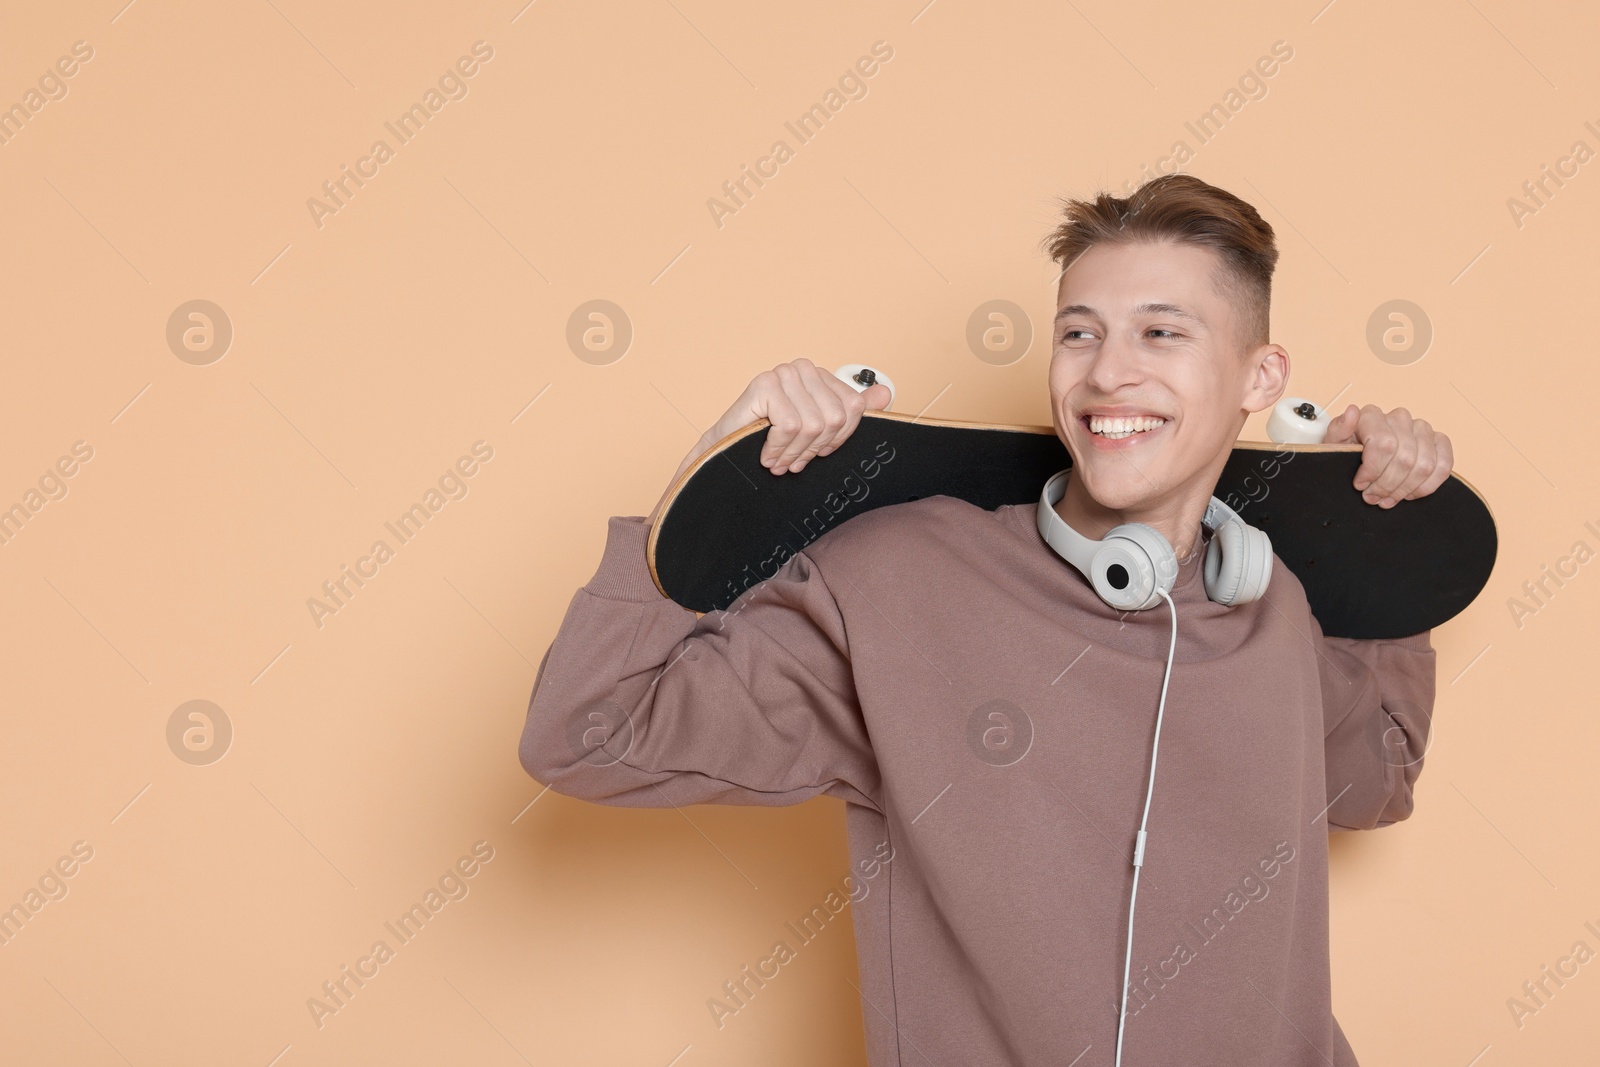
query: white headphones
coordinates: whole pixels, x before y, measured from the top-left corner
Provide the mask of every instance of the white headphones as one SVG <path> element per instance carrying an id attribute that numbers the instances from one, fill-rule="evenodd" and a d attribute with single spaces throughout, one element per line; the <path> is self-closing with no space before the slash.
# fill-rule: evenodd
<path id="1" fill-rule="evenodd" d="M 1098 595 L 1109 605 L 1120 610 L 1144 610 L 1159 604 L 1162 592 L 1170 592 L 1179 568 L 1174 551 L 1162 535 L 1144 523 L 1124 523 L 1113 528 L 1098 542 L 1078 533 L 1058 515 L 1053 507 L 1064 495 L 1071 468 L 1053 475 L 1044 486 L 1037 512 L 1038 531 L 1054 551 L 1087 577 Z M 1265 593 L 1271 577 L 1273 555 L 1268 535 L 1244 522 L 1233 510 L 1213 495 L 1201 521 L 1214 532 L 1204 558 L 1204 586 L 1210 601 L 1230 605 L 1254 601 Z"/>

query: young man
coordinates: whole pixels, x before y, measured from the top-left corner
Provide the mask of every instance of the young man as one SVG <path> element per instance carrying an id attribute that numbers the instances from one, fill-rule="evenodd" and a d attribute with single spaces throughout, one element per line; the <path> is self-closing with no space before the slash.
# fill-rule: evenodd
<path id="1" fill-rule="evenodd" d="M 1056 515 L 1090 539 L 1123 522 L 1146 522 L 1170 542 L 1179 563 L 1168 601 L 1145 611 L 1115 611 L 1040 536 L 1036 503 L 985 510 L 946 496 L 877 509 L 831 529 L 724 611 L 699 617 L 659 594 L 645 563 L 650 517 L 612 517 L 599 570 L 575 596 L 537 677 L 519 755 L 531 776 L 570 796 L 616 805 L 791 804 L 824 794 L 845 800 L 853 872 L 877 880 L 854 906 L 868 1059 L 873 1064 L 1112 1064 L 1117 1049 L 1135 839 L 1144 809 L 1157 711 L 1176 614 L 1177 632 L 1136 911 L 1122 1059 L 1126 1064 L 1353 1065 L 1357 1062 L 1330 1010 L 1327 831 L 1382 827 L 1409 815 L 1434 695 L 1435 660 L 1427 633 L 1389 642 L 1325 638 L 1295 577 L 1274 556 L 1264 597 L 1231 606 L 1209 600 L 1202 574 L 1204 508 L 1244 420 L 1284 394 L 1288 353 L 1267 339 L 1274 233 L 1248 203 L 1185 174 L 1156 178 L 1129 197 L 1068 202 L 1050 251 L 1063 266 L 1049 379 L 1054 426 L 1074 460 Z M 803 359 L 761 374 L 683 462 L 759 416 L 774 422 L 762 459 L 776 476 L 829 452 L 889 398 L 881 384 L 860 395 Z M 1327 438 L 1364 445 L 1355 487 L 1380 508 L 1432 492 L 1450 472 L 1449 440 L 1404 412 L 1349 406 Z M 777 944 L 764 964 L 768 979 L 799 945 Z M 746 997 L 764 984 L 760 966 L 744 978 Z"/>

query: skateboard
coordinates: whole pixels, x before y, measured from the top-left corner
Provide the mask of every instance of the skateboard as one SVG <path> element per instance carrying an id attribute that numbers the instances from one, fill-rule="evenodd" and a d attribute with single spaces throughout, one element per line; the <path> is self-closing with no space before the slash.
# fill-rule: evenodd
<path id="1" fill-rule="evenodd" d="M 648 559 L 656 585 L 670 599 L 699 613 L 726 609 L 746 589 L 773 575 L 782 562 L 837 525 L 873 509 L 936 495 L 956 497 L 989 511 L 1006 504 L 1036 503 L 1047 479 L 1073 462 L 1052 427 L 1010 426 L 867 411 L 854 432 L 836 452 L 810 460 L 803 470 L 774 476 L 758 462 L 769 424 L 763 418 L 730 435 L 697 460 L 675 483 L 648 539 Z M 1385 509 L 1365 502 L 1352 483 L 1360 461 L 1361 445 L 1238 442 L 1212 491 L 1248 523 L 1267 533 L 1275 553 L 1302 584 L 1314 615 L 1328 636 L 1362 639 L 1400 638 L 1437 627 L 1465 609 L 1485 586 L 1497 555 L 1497 534 L 1492 514 L 1478 491 L 1454 473 L 1430 495 Z"/>

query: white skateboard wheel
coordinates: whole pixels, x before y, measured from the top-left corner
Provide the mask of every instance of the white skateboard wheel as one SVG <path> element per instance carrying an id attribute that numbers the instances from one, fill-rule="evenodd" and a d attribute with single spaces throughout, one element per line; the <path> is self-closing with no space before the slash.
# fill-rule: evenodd
<path id="1" fill-rule="evenodd" d="M 1320 444 L 1324 441 L 1332 420 L 1325 411 L 1310 401 L 1297 397 L 1287 397 L 1280 400 L 1273 408 L 1268 420 L 1267 433 L 1274 443 Z"/>
<path id="2" fill-rule="evenodd" d="M 873 384 L 883 384 L 889 389 L 891 396 L 889 407 L 894 405 L 895 388 L 891 379 L 881 371 L 860 363 L 842 365 L 834 371 L 835 376 L 849 385 L 858 392 L 863 392 Z"/>

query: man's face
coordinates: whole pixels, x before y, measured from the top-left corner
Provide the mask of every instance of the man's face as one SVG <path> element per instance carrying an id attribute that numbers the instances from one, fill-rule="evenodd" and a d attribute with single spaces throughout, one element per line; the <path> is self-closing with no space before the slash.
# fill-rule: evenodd
<path id="1" fill-rule="evenodd" d="M 1234 304 L 1215 287 L 1220 260 L 1213 250 L 1185 243 L 1136 243 L 1094 246 L 1069 267 L 1060 282 L 1049 380 L 1054 426 L 1074 460 L 1074 477 L 1102 507 L 1117 510 L 1145 510 L 1193 494 L 1195 482 L 1204 477 L 1208 494 L 1249 410 L 1261 410 L 1277 399 L 1262 392 L 1257 358 L 1246 358 Z"/>

